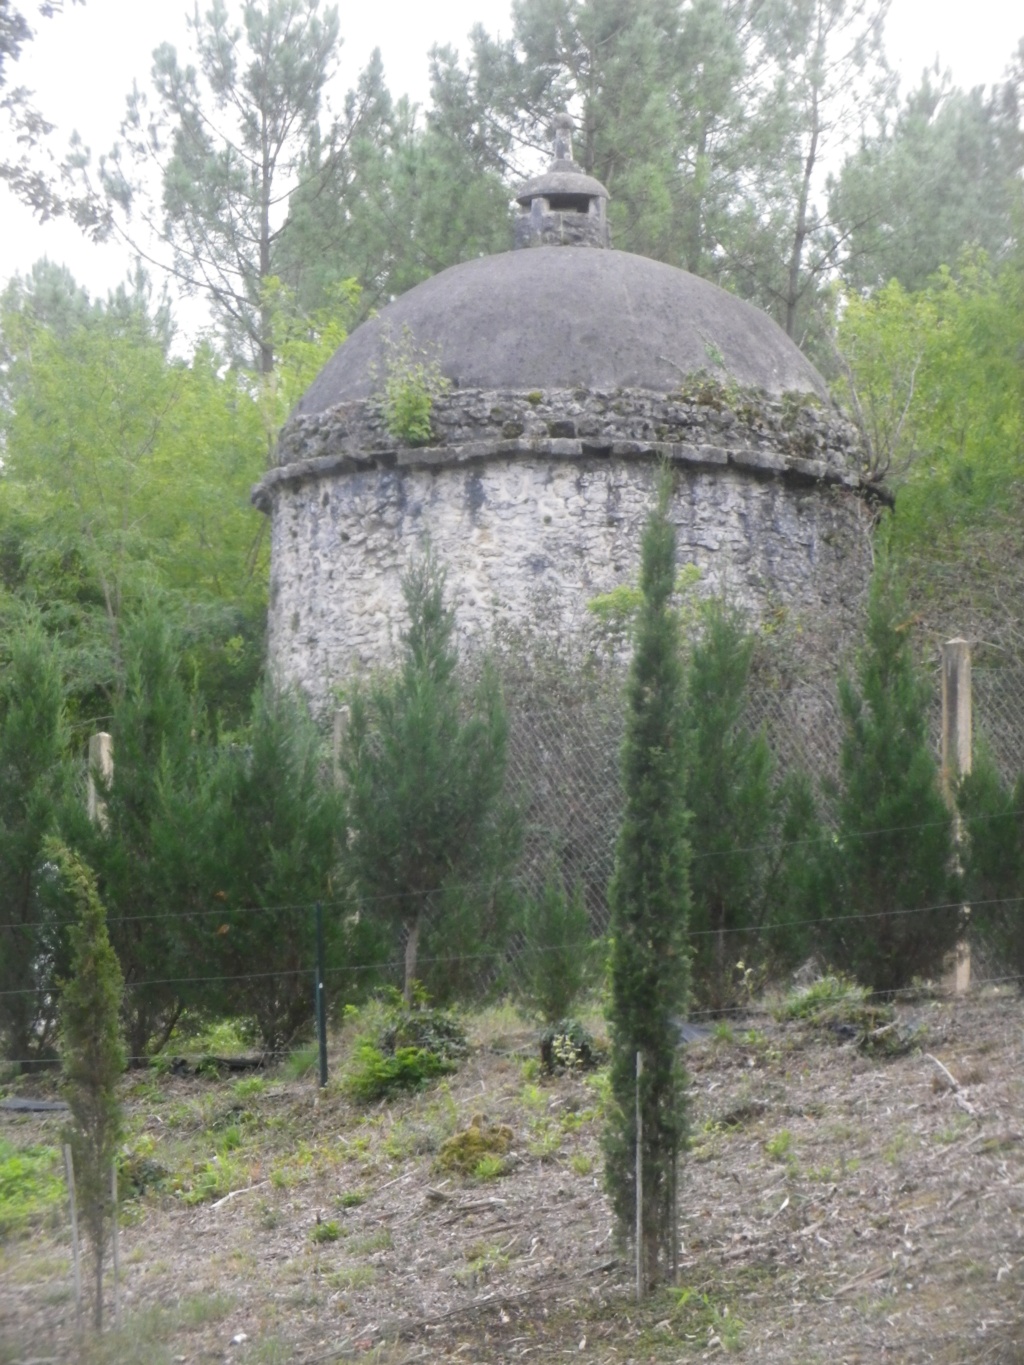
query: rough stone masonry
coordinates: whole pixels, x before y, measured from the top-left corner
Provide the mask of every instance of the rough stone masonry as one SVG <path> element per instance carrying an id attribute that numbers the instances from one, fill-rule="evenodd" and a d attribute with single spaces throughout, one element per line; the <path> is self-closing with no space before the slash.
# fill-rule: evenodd
<path id="1" fill-rule="evenodd" d="M 575 167 L 562 139 L 551 174 L 530 182 L 519 200 L 525 226 L 516 236 L 526 249 L 466 262 L 410 290 L 352 333 L 315 381 L 281 433 L 277 462 L 254 491 L 254 500 L 272 519 L 269 660 L 279 680 L 299 684 L 319 710 L 348 676 L 388 659 L 404 622 L 400 579 L 412 553 L 428 541 L 447 566 L 462 643 L 485 642 L 507 622 L 562 636 L 584 630 L 591 598 L 637 578 L 641 535 L 663 460 L 675 469 L 673 507 L 680 563 L 698 566 L 704 591 L 723 591 L 758 618 L 786 619 L 810 669 L 834 669 L 840 645 L 854 630 L 870 568 L 870 489 L 863 485 L 857 433 L 830 403 L 822 378 L 769 318 L 740 300 L 678 269 L 609 248 L 602 187 Z M 452 386 L 434 403 L 430 444 L 410 447 L 387 430 L 379 391 L 390 339 L 402 335 L 423 350 Z"/>

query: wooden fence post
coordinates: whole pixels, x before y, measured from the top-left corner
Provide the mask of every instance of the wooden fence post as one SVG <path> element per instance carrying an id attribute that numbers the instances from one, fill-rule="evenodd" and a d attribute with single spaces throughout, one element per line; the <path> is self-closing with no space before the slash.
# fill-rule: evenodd
<path id="1" fill-rule="evenodd" d="M 111 734 L 104 732 L 98 732 L 90 737 L 88 748 L 88 766 L 87 811 L 89 819 L 105 830 L 107 826 L 107 814 L 106 805 L 99 793 L 95 778 L 97 773 L 105 783 L 110 783 L 113 773 L 113 751 Z"/>
<path id="2" fill-rule="evenodd" d="M 956 805 L 956 787 L 961 777 L 970 773 L 972 768 L 972 696 L 970 644 L 965 639 L 956 638 L 946 642 L 942 648 L 942 726 L 941 749 L 942 781 L 944 795 L 953 813 L 955 842 L 959 846 L 962 836 L 962 825 Z M 954 980 L 955 994 L 965 994 L 969 988 L 971 971 L 969 942 L 964 938 L 957 944 Z M 970 907 L 965 905 L 962 911 L 965 925 L 969 917 Z"/>

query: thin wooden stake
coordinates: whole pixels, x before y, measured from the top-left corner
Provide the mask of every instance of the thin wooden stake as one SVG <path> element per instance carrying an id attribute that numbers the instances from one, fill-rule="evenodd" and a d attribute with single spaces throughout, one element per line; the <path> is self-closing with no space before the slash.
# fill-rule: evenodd
<path id="1" fill-rule="evenodd" d="M 636 1191 L 635 1214 L 636 1272 L 636 1296 L 638 1303 L 642 1300 L 644 1288 L 643 1244 L 643 1128 L 641 1098 L 641 1080 L 643 1069 L 642 1053 L 638 1051 L 636 1055 L 636 1084 L 635 1117 L 636 1140 L 635 1155 L 635 1181 Z"/>
<path id="2" fill-rule="evenodd" d="M 114 1288 L 115 1324 L 119 1329 L 121 1325 L 121 1313 L 119 1271 L 119 1236 L 118 1203 L 117 1165 L 115 1159 L 111 1168 L 112 1228 L 112 1241 Z"/>
<path id="3" fill-rule="evenodd" d="M 80 1254 L 73 1161 L 70 1145 L 66 1143 L 63 1146 L 63 1153 L 70 1208 L 73 1256 L 73 1269 L 76 1303 L 76 1319 L 78 1331 L 82 1330 L 82 1288 Z"/>

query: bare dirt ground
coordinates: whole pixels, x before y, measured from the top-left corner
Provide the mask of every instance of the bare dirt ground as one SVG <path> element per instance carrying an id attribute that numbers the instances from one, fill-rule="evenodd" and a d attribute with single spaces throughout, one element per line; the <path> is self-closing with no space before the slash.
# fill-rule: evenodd
<path id="1" fill-rule="evenodd" d="M 359 1110 L 332 1086 L 318 1096 L 313 1082 L 135 1079 L 129 1096 L 132 1151 L 166 1170 L 164 1185 L 126 1203 L 121 1233 L 122 1327 L 97 1342 L 76 1335 L 67 1229 L 62 1212 L 0 1245 L 0 1362 L 185 1362 L 457 1361 L 683 1362 L 731 1358 L 774 1365 L 1024 1362 L 1024 1006 L 1016 996 L 989 993 L 964 1001 L 923 999 L 900 1009 L 924 1028 L 915 1051 L 892 1060 L 870 1060 L 853 1046 L 758 1012 L 688 1049 L 694 1131 L 681 1182 L 681 1280 L 635 1305 L 630 1262 L 616 1250 L 600 1176 L 601 1077 L 535 1075 L 532 1035 L 506 1010 L 472 1021 L 473 1053 L 456 1075 L 420 1095 Z M 485 1180 L 445 1175 L 434 1166 L 439 1145 L 478 1115 L 514 1131 L 508 1174 Z M 59 1144 L 59 1117 L 0 1114 L 0 1136 L 16 1145 Z"/>

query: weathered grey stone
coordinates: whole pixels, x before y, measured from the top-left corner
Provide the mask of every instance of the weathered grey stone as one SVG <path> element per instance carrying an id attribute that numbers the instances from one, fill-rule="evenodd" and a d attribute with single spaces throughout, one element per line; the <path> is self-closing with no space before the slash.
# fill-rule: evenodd
<path id="1" fill-rule="evenodd" d="M 586 633 L 590 599 L 637 577 L 641 536 L 664 460 L 676 470 L 671 508 L 680 562 L 697 564 L 705 591 L 724 591 L 759 619 L 789 622 L 809 670 L 830 671 L 855 624 L 870 566 L 870 510 L 856 432 L 830 404 L 823 379 L 768 317 L 710 284 L 663 264 L 611 250 L 559 250 L 546 243 L 606 246 L 605 191 L 572 163 L 568 121 L 556 125 L 556 160 L 548 174 L 523 188 L 517 236 L 531 249 L 464 263 L 411 290 L 353 333 L 313 383 L 281 433 L 276 464 L 254 491 L 254 501 L 272 516 L 269 658 L 278 678 L 299 684 L 321 709 L 345 677 L 386 660 L 403 621 L 401 577 L 413 551 L 429 542 L 447 566 L 460 637 L 467 646 L 487 641 L 509 621 L 557 636 Z M 410 447 L 387 429 L 380 390 L 392 340 L 406 332 L 433 356 L 452 386 L 433 403 L 430 444 Z"/>
<path id="2" fill-rule="evenodd" d="M 370 397 L 380 386 L 387 359 L 384 340 L 399 337 L 407 327 L 416 343 L 436 354 L 441 371 L 459 388 L 520 390 L 564 388 L 612 392 L 622 387 L 667 394 L 693 374 L 704 371 L 718 380 L 778 395 L 788 391 L 828 396 L 822 379 L 795 346 L 765 314 L 706 281 L 659 262 L 619 251 L 562 249 L 551 246 L 466 261 L 426 281 L 383 308 L 378 316 L 357 328 L 322 371 L 296 408 L 299 414 L 318 414 L 350 399 Z"/>

